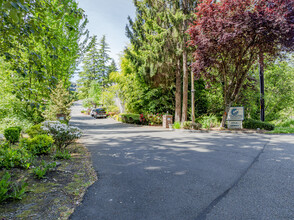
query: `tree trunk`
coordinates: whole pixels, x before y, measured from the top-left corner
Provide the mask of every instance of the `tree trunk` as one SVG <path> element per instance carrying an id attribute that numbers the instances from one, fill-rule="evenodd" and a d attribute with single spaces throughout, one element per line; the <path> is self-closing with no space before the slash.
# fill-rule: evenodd
<path id="1" fill-rule="evenodd" d="M 225 100 L 225 106 L 224 113 L 222 119 L 221 126 L 219 127 L 223 128 L 225 127 L 226 119 L 227 121 L 227 116 L 229 112 L 230 106 L 231 108 L 232 103 L 227 100 Z"/>
<path id="2" fill-rule="evenodd" d="M 184 44 L 183 53 L 183 98 L 182 115 L 182 123 L 186 121 L 187 121 L 187 117 L 188 103 L 188 74 L 187 57 L 187 50 Z M 184 43 L 185 45 L 185 42 Z"/>
<path id="3" fill-rule="evenodd" d="M 176 103 L 175 110 L 175 122 L 180 122 L 181 120 L 181 97 L 182 93 L 181 92 L 182 88 L 181 85 L 182 81 L 181 76 L 181 62 L 179 58 L 177 63 L 176 78 L 176 90 L 175 99 Z"/>
<path id="4" fill-rule="evenodd" d="M 181 122 L 183 123 L 183 122 L 187 121 L 188 102 L 188 85 L 189 81 L 188 77 L 189 77 L 188 71 L 187 60 L 187 49 L 186 45 L 187 39 L 186 34 L 187 26 L 187 22 L 184 18 L 183 23 L 183 99 L 182 114 L 182 118 Z M 184 14 L 188 14 L 188 4 L 187 0 L 183 0 L 182 2 L 182 6 Z"/>

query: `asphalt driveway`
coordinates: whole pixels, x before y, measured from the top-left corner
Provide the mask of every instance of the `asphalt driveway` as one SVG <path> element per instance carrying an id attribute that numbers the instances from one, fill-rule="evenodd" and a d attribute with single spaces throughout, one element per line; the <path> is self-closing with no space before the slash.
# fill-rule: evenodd
<path id="1" fill-rule="evenodd" d="M 73 109 L 71 123 L 83 129 L 85 134 L 82 139 L 92 154 L 93 165 L 98 174 L 98 181 L 89 188 L 82 203 L 72 215 L 70 219 L 119 219 L 123 220 L 164 219 L 170 220 L 201 219 L 294 219 L 294 136 L 290 135 L 237 134 L 216 132 L 208 133 L 195 133 L 165 130 L 167 129 L 141 127 L 119 123 L 111 119 L 94 119 L 80 113 L 81 106 L 78 102 Z"/>

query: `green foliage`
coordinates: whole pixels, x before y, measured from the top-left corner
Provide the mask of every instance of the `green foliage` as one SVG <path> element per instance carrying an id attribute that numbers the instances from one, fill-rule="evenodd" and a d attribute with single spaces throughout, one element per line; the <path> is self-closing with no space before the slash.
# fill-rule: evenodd
<path id="1" fill-rule="evenodd" d="M 286 129 L 286 127 L 290 128 L 294 128 L 294 119 L 288 119 L 287 121 L 280 123 L 276 126 L 281 127 L 285 127 Z"/>
<path id="2" fill-rule="evenodd" d="M 42 124 L 38 124 L 36 125 L 35 125 L 31 127 L 27 130 L 26 131 L 27 134 L 32 138 L 33 138 L 37 135 L 46 134 L 46 132 L 41 128 Z"/>
<path id="3" fill-rule="evenodd" d="M 8 192 L 11 188 L 11 182 L 9 180 L 11 176 L 10 175 L 8 172 L 5 172 L 5 173 L 0 181 L 0 203 L 6 200 L 10 197 Z"/>
<path id="4" fill-rule="evenodd" d="M 274 125 L 269 123 L 256 120 L 252 119 L 246 119 L 243 123 L 243 127 L 247 129 L 257 129 L 257 128 L 261 129 L 270 130 L 274 130 L 275 126 Z"/>
<path id="5" fill-rule="evenodd" d="M 41 179 L 45 177 L 44 176 L 48 173 L 47 172 L 56 167 L 56 162 L 48 163 L 47 163 L 43 160 L 40 166 L 33 169 L 33 173 L 34 175 L 37 179 Z"/>
<path id="6" fill-rule="evenodd" d="M 192 122 L 190 121 L 185 121 L 182 126 L 183 129 L 191 129 L 192 127 Z"/>
<path id="7" fill-rule="evenodd" d="M 31 139 L 27 139 L 22 142 L 24 144 L 25 141 L 27 145 L 27 149 L 35 155 L 48 154 L 53 146 L 54 141 L 52 137 L 47 135 L 36 135 L 35 137 Z"/>
<path id="8" fill-rule="evenodd" d="M 176 129 L 180 129 L 181 127 L 181 123 L 180 122 L 176 122 L 173 124 L 173 128 Z"/>
<path id="9" fill-rule="evenodd" d="M 141 124 L 154 125 L 162 125 L 163 119 L 163 115 L 158 113 L 157 114 L 147 113 L 145 114 L 140 114 L 140 120 Z"/>
<path id="10" fill-rule="evenodd" d="M 19 141 L 21 130 L 21 128 L 19 127 L 11 127 L 4 130 L 4 136 L 6 139 L 8 141 L 13 144 Z"/>
<path id="11" fill-rule="evenodd" d="M 0 168 L 4 168 L 8 169 L 13 168 L 21 168 L 28 169 L 32 163 L 33 157 L 24 147 L 12 146 L 14 147 L 0 147 Z"/>
<path id="12" fill-rule="evenodd" d="M 159 112 L 174 112 L 174 86 L 164 87 L 159 86 L 155 87 L 147 83 L 143 77 L 139 75 L 136 69 L 136 65 L 132 63 L 131 59 L 126 54 L 122 57 L 121 66 L 121 73 L 113 72 L 110 77 L 112 81 L 116 83 L 116 85 L 112 86 L 112 91 L 113 95 L 117 95 L 128 112 L 136 113 L 149 112 L 155 114 Z"/>
<path id="13" fill-rule="evenodd" d="M 78 3 L 74 0 L 70 0 L 62 2 L 58 1 L 48 1 L 20 0 L 8 1 L 0 1 L 0 74 L 0 83 L 2 86 L 0 92 L 0 132 L 2 133 L 5 128 L 12 126 L 21 125 L 25 130 L 33 124 L 39 123 L 44 120 L 42 113 L 47 105 L 50 101 L 50 95 L 58 82 L 62 82 L 66 88 L 70 85 L 69 81 L 75 70 L 78 64 L 78 60 L 86 46 L 88 37 L 88 33 L 85 29 L 87 20 L 83 10 L 78 7 Z M 79 40 L 83 37 L 83 41 Z"/>
<path id="14" fill-rule="evenodd" d="M 1 179 L 0 182 L 0 204 L 5 201 L 9 199 L 15 200 L 15 199 L 19 200 L 22 199 L 23 195 L 27 192 L 26 187 L 27 189 L 28 184 L 23 182 L 18 184 L 14 183 L 10 181 L 11 176 L 10 175 L 8 172 L 5 172 L 5 173 Z"/>
<path id="15" fill-rule="evenodd" d="M 266 133 L 277 134 L 294 134 L 294 128 L 292 127 L 288 128 L 290 127 L 275 127 L 275 129 L 269 132 Z"/>
<path id="16" fill-rule="evenodd" d="M 216 116 L 212 114 L 213 115 L 204 116 L 197 118 L 195 121 L 201 124 L 203 128 L 208 129 L 215 127 L 218 127 L 220 124 L 220 120 Z"/>
<path id="17" fill-rule="evenodd" d="M 65 120 L 68 121 L 70 120 L 71 107 L 73 103 L 73 99 L 72 101 L 71 98 L 69 90 L 65 89 L 63 83 L 59 83 L 55 89 L 52 92 L 50 96 L 51 101 L 48 107 L 44 112 L 43 115 L 46 120 L 56 120 L 57 114 L 64 114 L 65 116 Z"/>
<path id="18" fill-rule="evenodd" d="M 275 126 L 274 130 L 273 130 L 267 133 L 283 133 L 287 134 L 294 133 L 294 120 L 292 119 L 288 119 L 287 121 L 283 122 L 280 123 Z"/>
<path id="19" fill-rule="evenodd" d="M 278 120 L 276 119 L 282 118 L 282 113 L 286 111 L 290 107 L 294 107 L 294 93 L 293 95 L 294 87 L 294 82 L 293 75 L 294 71 L 293 62 L 293 57 L 289 57 L 287 61 L 279 61 L 275 63 L 267 65 L 264 75 L 265 79 L 265 109 L 266 107 L 265 115 L 267 121 Z"/>
<path id="20" fill-rule="evenodd" d="M 96 82 L 97 81 L 92 81 L 90 85 L 89 93 L 88 97 L 91 99 L 92 103 L 93 104 L 91 105 L 98 106 L 101 100 L 101 93 L 102 95 L 101 87 L 100 83 Z"/>
<path id="21" fill-rule="evenodd" d="M 79 87 L 78 91 L 80 99 L 91 98 L 97 104 L 100 100 L 99 94 L 93 94 L 93 89 L 96 91 L 97 87 L 96 85 L 100 86 L 104 88 L 110 85 L 109 77 L 110 71 L 114 71 L 113 63 L 109 65 L 110 58 L 109 55 L 109 47 L 106 41 L 105 35 L 102 37 L 98 45 L 96 34 L 91 39 L 88 50 L 87 50 L 84 58 L 83 59 L 83 70 L 79 74 L 79 78 L 78 83 Z M 93 84 L 94 84 L 96 88 L 93 88 Z M 98 92 L 101 94 L 101 91 Z"/>
<path id="22" fill-rule="evenodd" d="M 119 113 L 119 117 L 120 117 L 122 122 L 127 123 L 136 124 L 140 124 L 140 114 L 125 113 L 121 113 L 120 115 Z"/>
<path id="23" fill-rule="evenodd" d="M 54 160 L 59 159 L 63 160 L 64 159 L 66 160 L 71 159 L 71 153 L 70 155 L 69 151 L 65 150 L 59 150 L 61 149 L 57 150 L 54 156 Z"/>

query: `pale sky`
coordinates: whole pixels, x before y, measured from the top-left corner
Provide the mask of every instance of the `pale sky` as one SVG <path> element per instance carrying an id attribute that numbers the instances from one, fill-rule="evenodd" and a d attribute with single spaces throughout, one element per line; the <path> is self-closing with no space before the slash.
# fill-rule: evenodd
<path id="1" fill-rule="evenodd" d="M 79 7 L 83 9 L 88 17 L 89 22 L 86 28 L 90 31 L 90 35 L 97 35 L 99 41 L 104 34 L 106 37 L 106 41 L 109 45 L 111 51 L 110 56 L 115 59 L 117 66 L 119 61 L 119 56 L 129 42 L 129 41 L 125 34 L 125 27 L 128 22 L 127 18 L 129 14 L 133 19 L 135 16 L 135 8 L 133 4 L 133 0 L 77 0 Z M 76 76 L 74 80 L 76 80 Z"/>

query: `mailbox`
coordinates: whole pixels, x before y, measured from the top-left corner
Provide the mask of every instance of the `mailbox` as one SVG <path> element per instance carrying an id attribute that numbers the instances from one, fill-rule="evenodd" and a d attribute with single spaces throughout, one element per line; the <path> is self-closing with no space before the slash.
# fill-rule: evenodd
<path id="1" fill-rule="evenodd" d="M 171 115 L 163 115 L 163 127 L 165 128 L 169 128 L 169 125 L 172 124 L 173 124 L 173 116 Z"/>

